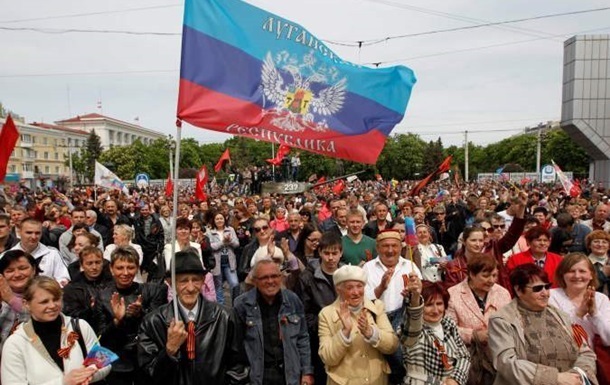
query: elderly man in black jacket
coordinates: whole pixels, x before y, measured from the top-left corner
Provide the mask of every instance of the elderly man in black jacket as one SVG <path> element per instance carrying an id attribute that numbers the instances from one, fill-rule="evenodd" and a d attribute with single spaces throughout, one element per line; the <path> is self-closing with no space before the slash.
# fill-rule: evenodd
<path id="1" fill-rule="evenodd" d="M 150 384 L 177 385 L 219 385 L 236 383 L 239 379 L 247 381 L 247 375 L 240 362 L 244 362 L 244 358 L 239 359 L 240 352 L 234 314 L 220 305 L 206 300 L 200 295 L 206 272 L 198 256 L 190 251 L 180 251 L 175 254 L 176 286 L 176 294 L 178 302 L 179 315 L 176 323 L 173 302 L 160 307 L 145 318 L 140 327 L 138 350 L 138 358 L 140 365 L 150 378 Z"/>
<path id="2" fill-rule="evenodd" d="M 141 245 L 143 252 L 143 260 L 141 269 L 151 274 L 155 274 L 153 261 L 161 252 L 164 245 L 164 234 L 163 227 L 160 221 L 156 216 L 152 215 L 149 204 L 144 204 L 140 209 L 139 215 L 133 220 L 133 224 L 135 232 L 135 238 L 134 243 Z"/>

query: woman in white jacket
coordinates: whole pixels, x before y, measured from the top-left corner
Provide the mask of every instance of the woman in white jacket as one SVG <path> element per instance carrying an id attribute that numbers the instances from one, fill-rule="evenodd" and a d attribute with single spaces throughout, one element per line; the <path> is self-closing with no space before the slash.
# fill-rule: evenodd
<path id="1" fill-rule="evenodd" d="M 62 314 L 62 292 L 58 283 L 52 278 L 40 276 L 33 279 L 24 294 L 24 302 L 30 313 L 31 319 L 20 326 L 5 342 L 2 353 L 1 372 L 1 383 L 15 385 L 87 385 L 103 379 L 110 372 L 110 365 L 100 369 L 93 367 L 84 367 L 83 362 L 87 353 L 97 344 L 97 339 L 93 330 L 84 320 L 78 320 L 78 330 L 74 330 L 76 323 L 69 317 Z M 84 342 L 85 353 L 80 341 Z"/>

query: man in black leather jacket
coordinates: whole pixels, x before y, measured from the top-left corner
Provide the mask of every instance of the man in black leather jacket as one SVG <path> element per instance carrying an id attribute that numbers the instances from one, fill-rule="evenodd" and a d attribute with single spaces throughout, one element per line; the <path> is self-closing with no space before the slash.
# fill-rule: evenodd
<path id="1" fill-rule="evenodd" d="M 176 289 L 179 311 L 178 322 L 176 322 L 173 302 L 162 306 L 144 318 L 140 328 L 138 347 L 138 361 L 152 384 L 175 385 L 232 384 L 247 380 L 247 375 L 242 364 L 246 360 L 239 346 L 234 313 L 215 303 L 205 300 L 200 293 L 206 273 L 198 256 L 189 251 L 176 252 Z"/>

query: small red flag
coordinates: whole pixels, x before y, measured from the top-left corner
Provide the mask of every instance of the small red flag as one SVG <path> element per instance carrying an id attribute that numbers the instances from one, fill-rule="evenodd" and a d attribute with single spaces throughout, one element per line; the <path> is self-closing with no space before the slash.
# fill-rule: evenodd
<path id="1" fill-rule="evenodd" d="M 335 185 L 333 186 L 332 191 L 335 195 L 339 195 L 345 188 L 346 187 L 345 182 L 342 178 L 341 180 L 337 181 Z"/>
<path id="2" fill-rule="evenodd" d="M 170 197 L 173 196 L 173 181 L 171 178 L 169 172 L 168 175 L 165 187 L 165 195 L 166 197 Z"/>
<path id="3" fill-rule="evenodd" d="M 275 157 L 276 158 L 266 159 L 267 162 L 276 166 L 282 165 L 281 164 L 281 162 L 290 151 L 290 147 L 284 144 L 281 144 L 278 149 L 278 151 Z"/>
<path id="4" fill-rule="evenodd" d="M 229 163 L 231 163 L 230 154 L 228 147 L 223 153 L 219 159 L 217 163 L 214 167 L 215 172 L 217 173 L 221 170 L 223 166 L 225 161 L 229 161 Z"/>
<path id="5" fill-rule="evenodd" d="M 196 196 L 199 201 L 207 201 L 207 196 L 205 192 L 205 187 L 208 181 L 208 173 L 207 169 L 204 164 L 200 169 L 196 176 L 196 180 L 195 193 Z"/>
<path id="6" fill-rule="evenodd" d="M 11 116 L 9 115 L 6 120 L 0 133 L 0 182 L 4 181 L 6 174 L 10 157 L 19 137 L 19 133 L 15 125 Z"/>

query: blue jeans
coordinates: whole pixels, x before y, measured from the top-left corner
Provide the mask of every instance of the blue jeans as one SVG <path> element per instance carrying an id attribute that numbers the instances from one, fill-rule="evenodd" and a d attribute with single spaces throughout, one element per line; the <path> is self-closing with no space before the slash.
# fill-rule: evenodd
<path id="1" fill-rule="evenodd" d="M 223 286 L 223 282 L 226 281 L 229 283 L 231 294 L 232 301 L 239 295 L 239 284 L 237 275 L 235 270 L 231 270 L 229 266 L 222 266 L 220 270 L 221 270 L 221 274 L 213 276 L 216 293 L 217 302 L 220 304 L 224 304 L 225 302 Z"/>

